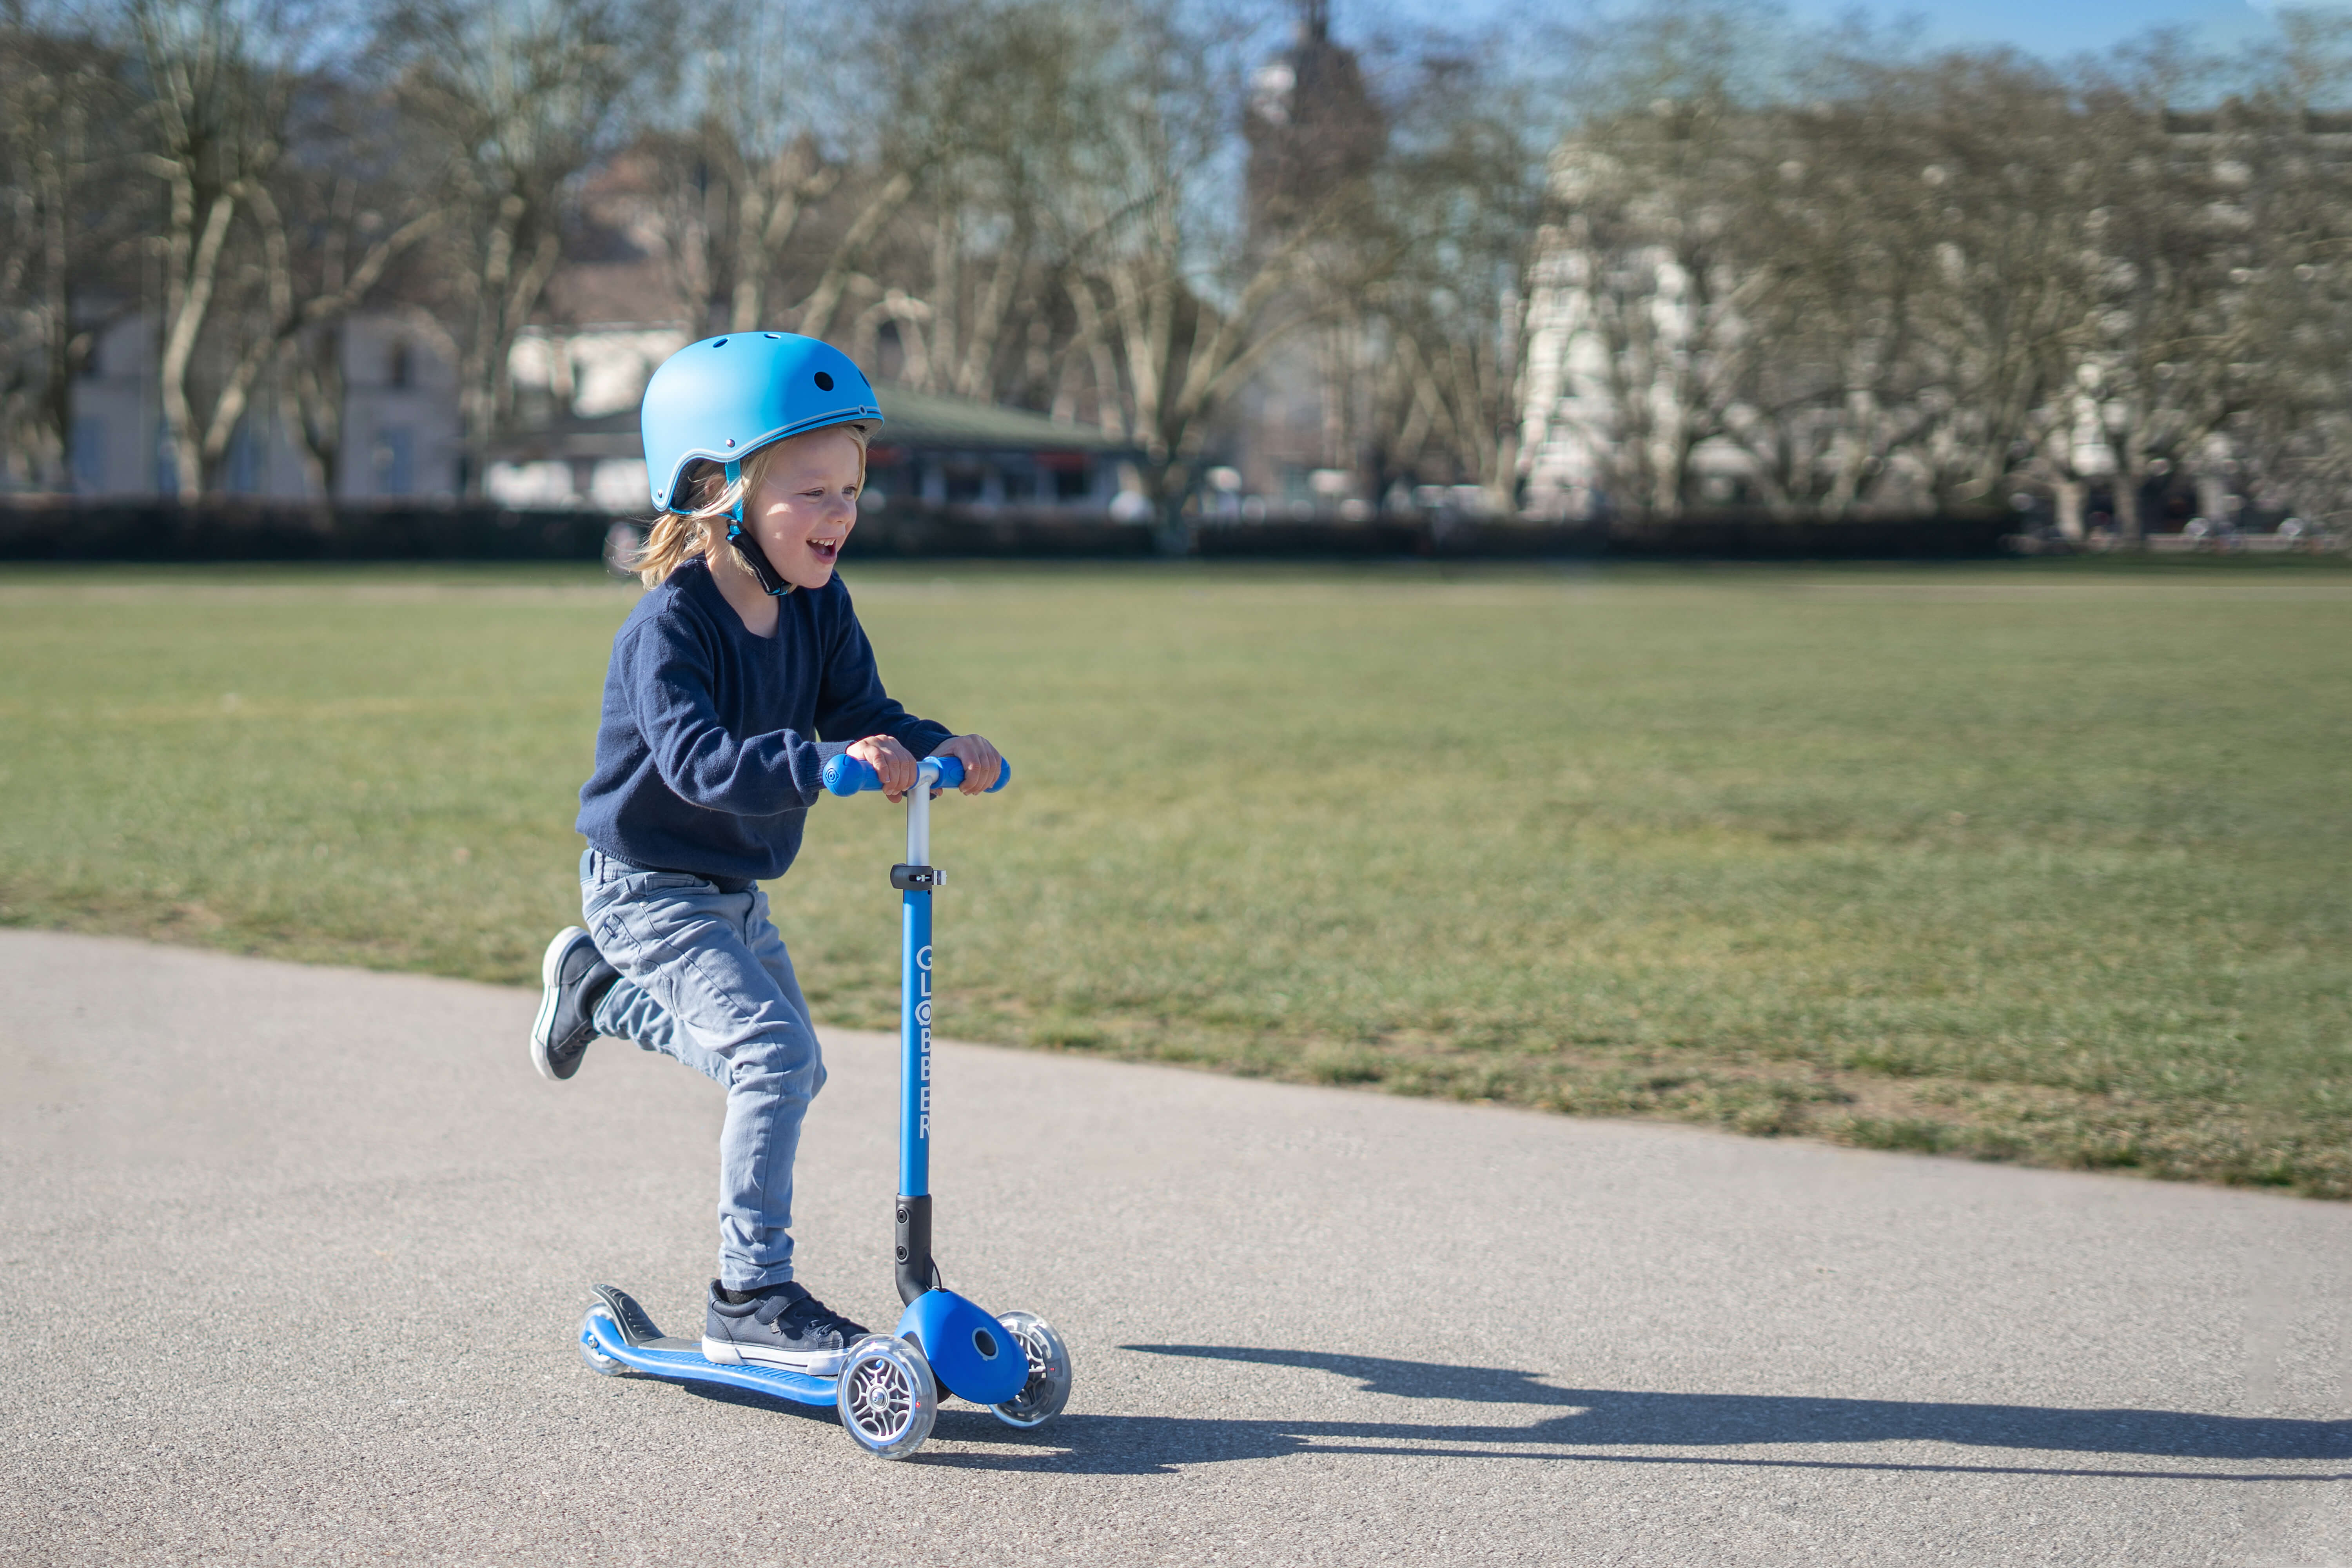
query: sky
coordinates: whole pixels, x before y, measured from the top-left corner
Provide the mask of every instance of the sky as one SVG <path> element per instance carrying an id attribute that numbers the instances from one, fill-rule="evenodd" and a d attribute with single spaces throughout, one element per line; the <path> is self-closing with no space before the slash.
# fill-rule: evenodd
<path id="1" fill-rule="evenodd" d="M 1857 7 L 1880 21 L 1892 22 L 1908 14 L 1925 22 L 1928 44 L 2006 44 L 2053 59 L 2086 50 L 2098 51 L 2158 26 L 2181 28 L 2201 44 L 2226 48 L 2268 34 L 2272 7 L 2238 0 L 1932 0 L 1910 4 L 1870 4 L 1858 7 L 1824 0 L 1799 0 L 1790 10 L 1801 19 L 1826 22 Z"/>
<path id="2" fill-rule="evenodd" d="M 2005 44 L 2054 61 L 2082 51 L 2100 51 L 2158 26 L 2179 27 L 2205 47 L 2229 50 L 2268 35 L 2274 5 L 2244 0 L 1782 0 L 1790 17 L 1801 23 L 1826 24 L 1857 12 L 1884 26 L 1916 19 L 1922 26 L 1916 41 L 1927 46 Z M 1546 8 L 1517 0 L 1378 0 L 1370 7 L 1336 0 L 1342 32 L 1352 9 L 1377 9 L 1394 16 L 1442 26 Z M 2327 0 L 2329 8 L 2352 10 L 2352 0 Z"/>

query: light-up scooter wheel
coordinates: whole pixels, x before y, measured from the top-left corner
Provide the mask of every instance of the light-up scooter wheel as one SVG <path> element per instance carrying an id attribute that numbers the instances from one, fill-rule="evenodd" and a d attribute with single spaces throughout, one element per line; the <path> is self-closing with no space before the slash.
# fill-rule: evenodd
<path id="1" fill-rule="evenodd" d="M 881 1458 L 902 1458 L 913 1454 L 932 1432 L 940 1397 L 928 1362 L 913 1345 L 891 1335 L 869 1334 L 852 1343 L 838 1376 L 836 1405 L 844 1428 L 859 1446 Z"/>
<path id="2" fill-rule="evenodd" d="M 998 1321 L 1021 1344 L 1029 1366 L 1029 1377 L 1022 1392 L 1013 1399 L 991 1407 L 997 1419 L 1011 1426 L 1024 1429 L 1041 1426 L 1064 1410 L 1073 1385 L 1068 1351 L 1057 1333 L 1045 1321 L 1024 1310 L 999 1314 Z"/>

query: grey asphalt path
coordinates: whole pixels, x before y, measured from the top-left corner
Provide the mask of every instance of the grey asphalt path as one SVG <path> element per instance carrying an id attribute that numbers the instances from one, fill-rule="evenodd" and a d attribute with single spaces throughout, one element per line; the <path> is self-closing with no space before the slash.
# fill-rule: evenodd
<path id="1" fill-rule="evenodd" d="M 1070 1415 L 1027 1435 L 955 1405 L 913 1462 L 863 1458 L 825 1415 L 585 1372 L 571 1342 L 592 1279 L 632 1289 L 671 1330 L 691 1332 L 710 1260 L 717 1091 L 680 1067 L 604 1043 L 569 1085 L 540 1082 L 524 1058 L 533 994 L 458 983 L 260 963 L 99 939 L 0 932 L 0 1311 L 16 1333 L 0 1359 L 0 1563 L 2307 1563 L 2352 1562 L 2352 1440 L 2345 1342 L 2352 1208 L 2240 1193 L 1876 1154 L 973 1047 L 943 1047 L 936 1169 L 943 1267 L 984 1304 L 1037 1310 L 1066 1332 L 1079 1378 Z M 801 1161 L 803 1276 L 836 1306 L 886 1322 L 894 1063 L 887 1038 L 836 1031 Z"/>

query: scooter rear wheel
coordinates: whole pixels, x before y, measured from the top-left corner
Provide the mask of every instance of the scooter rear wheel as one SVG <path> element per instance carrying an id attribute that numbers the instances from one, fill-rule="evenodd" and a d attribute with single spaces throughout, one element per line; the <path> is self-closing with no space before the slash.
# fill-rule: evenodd
<path id="1" fill-rule="evenodd" d="M 838 1375 L 836 1405 L 845 1432 L 866 1451 L 883 1458 L 904 1458 L 914 1453 L 930 1435 L 936 1417 L 939 1399 L 935 1380 L 922 1353 L 907 1341 L 890 1335 L 868 1334 L 853 1342 Z"/>
<path id="2" fill-rule="evenodd" d="M 1022 1392 L 1013 1399 L 990 1407 L 998 1420 L 1011 1426 L 1025 1429 L 1044 1425 L 1065 1409 L 1072 1388 L 1072 1369 L 1066 1346 L 1051 1326 L 1032 1313 L 1018 1310 L 999 1314 L 999 1321 L 1020 1343 L 1029 1364 L 1029 1377 Z"/>
<path id="3" fill-rule="evenodd" d="M 614 1325 L 610 1312 L 601 1306 L 591 1308 L 583 1317 L 578 1341 L 578 1349 L 583 1363 L 593 1371 L 604 1376 L 630 1376 L 632 1370 L 625 1363 L 602 1352 L 590 1329 L 592 1324 L 601 1320 L 610 1328 Z"/>

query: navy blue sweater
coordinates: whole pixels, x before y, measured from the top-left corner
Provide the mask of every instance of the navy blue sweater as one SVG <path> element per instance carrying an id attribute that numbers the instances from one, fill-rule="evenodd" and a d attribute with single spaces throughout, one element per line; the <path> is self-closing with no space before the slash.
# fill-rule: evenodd
<path id="1" fill-rule="evenodd" d="M 821 759 L 815 742 L 891 734 L 920 759 L 951 735 L 944 726 L 913 717 L 886 695 L 873 653 L 838 574 L 819 590 L 797 589 L 780 599 L 776 635 L 765 639 L 749 632 L 698 557 L 684 563 L 642 598 L 614 637 L 592 776 L 583 787 L 577 828 L 596 849 L 633 865 L 732 880 L 773 879 L 786 871 L 800 847 L 806 812 L 821 793 Z"/>

